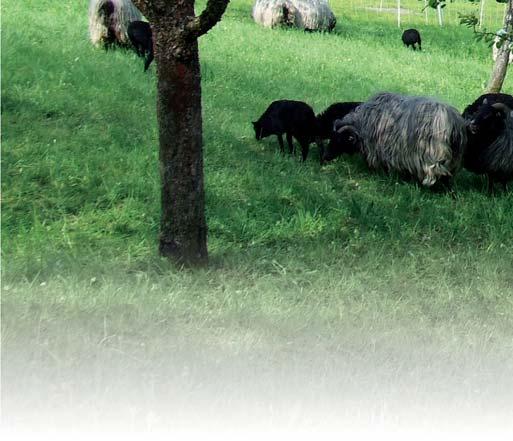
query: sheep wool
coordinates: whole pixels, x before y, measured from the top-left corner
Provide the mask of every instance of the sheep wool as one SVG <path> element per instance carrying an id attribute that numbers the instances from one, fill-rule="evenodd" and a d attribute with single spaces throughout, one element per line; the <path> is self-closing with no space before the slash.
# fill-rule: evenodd
<path id="1" fill-rule="evenodd" d="M 508 181 L 513 179 L 513 112 L 509 112 L 511 113 L 505 117 L 505 128 L 502 134 L 487 148 L 483 154 L 483 161 L 486 165 L 487 173 L 492 176 L 496 175 L 500 177 L 499 180 Z"/>
<path id="2" fill-rule="evenodd" d="M 337 124 L 339 128 L 345 126 L 353 126 L 361 140 L 361 151 L 370 168 L 381 168 L 409 173 L 425 186 L 433 186 L 442 176 L 452 176 L 461 164 L 463 152 L 466 144 L 466 128 L 464 120 L 455 108 L 429 98 L 404 96 L 390 93 L 380 93 L 358 107 Z"/>
<path id="3" fill-rule="evenodd" d="M 126 45 L 130 43 L 127 33 L 127 29 L 130 22 L 140 20 L 143 18 L 141 13 L 130 0 L 90 0 L 89 9 L 89 31 L 91 43 L 96 46 L 115 44 Z"/>
<path id="4" fill-rule="evenodd" d="M 336 18 L 329 6 L 327 0 L 256 0 L 252 13 L 254 21 L 266 27 L 274 27 L 282 25 L 289 26 L 312 31 L 316 30 L 323 31 L 330 31 L 336 26 Z"/>

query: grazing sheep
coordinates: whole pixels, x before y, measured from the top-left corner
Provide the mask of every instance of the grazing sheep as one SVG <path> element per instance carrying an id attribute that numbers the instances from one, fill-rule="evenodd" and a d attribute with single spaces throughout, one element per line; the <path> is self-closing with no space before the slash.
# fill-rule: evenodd
<path id="1" fill-rule="evenodd" d="M 339 103 L 335 103 L 316 116 L 317 122 L 317 131 L 318 139 L 317 141 L 319 146 L 320 160 L 321 165 L 323 164 L 324 148 L 322 141 L 330 138 L 333 130 L 333 124 L 337 119 L 341 119 L 356 108 L 362 102 L 343 102 Z"/>
<path id="2" fill-rule="evenodd" d="M 402 40 L 404 44 L 406 47 L 410 46 L 415 50 L 416 50 L 416 46 L 414 45 L 418 44 L 418 49 L 421 50 L 421 40 L 420 33 L 415 29 L 408 29 L 403 32 L 402 36 Z"/>
<path id="3" fill-rule="evenodd" d="M 363 102 L 339 102 L 331 105 L 326 109 L 322 112 L 316 116 L 318 124 L 318 134 L 321 139 L 329 139 L 332 133 L 335 120 L 339 119 L 343 119 L 346 115 L 354 110 L 358 106 Z"/>
<path id="4" fill-rule="evenodd" d="M 342 154 L 360 152 L 372 169 L 382 168 L 388 171 L 395 171 L 413 177 L 425 186 L 431 187 L 438 181 L 447 184 L 460 165 L 466 141 L 466 131 L 465 122 L 457 110 L 450 106 L 425 97 L 411 97 L 388 93 L 381 93 L 359 106 L 345 117 L 335 122 L 334 129 L 324 160 L 329 161 Z"/>
<path id="5" fill-rule="evenodd" d="M 267 27 L 274 27 L 282 25 L 299 28 L 308 31 L 330 31 L 336 26 L 336 18 L 329 6 L 327 0 L 256 0 L 252 13 L 253 19 L 258 23 Z"/>
<path id="6" fill-rule="evenodd" d="M 463 116 L 464 118 L 469 120 L 478 113 L 479 109 L 483 104 L 488 103 L 486 104 L 502 103 L 506 104 L 508 107 L 513 108 L 513 96 L 508 94 L 500 93 L 490 93 L 482 95 L 471 104 L 464 109 Z"/>
<path id="7" fill-rule="evenodd" d="M 271 103 L 267 109 L 257 121 L 253 122 L 256 138 L 258 140 L 274 134 L 278 139 L 281 152 L 284 152 L 284 148 L 282 134 L 285 132 L 290 154 L 295 152 L 292 140 L 294 136 L 301 146 L 302 152 L 302 158 L 304 162 L 307 157 L 309 149 L 309 144 L 316 139 L 317 125 L 316 118 L 312 108 L 307 104 L 301 101 L 283 100 L 279 100 Z"/>
<path id="8" fill-rule="evenodd" d="M 145 58 L 144 71 L 148 71 L 147 70 L 154 58 L 152 32 L 149 23 L 142 21 L 134 21 L 129 24 L 127 31 L 130 40 L 138 55 Z"/>
<path id="9" fill-rule="evenodd" d="M 513 180 L 513 111 L 505 104 L 501 102 L 490 104 L 485 101 L 468 125 L 468 143 L 464 155 L 464 167 L 477 174 L 486 174 L 488 178 L 488 192 L 493 192 L 495 182 L 501 182 L 505 189 L 508 181 Z"/>
<path id="10" fill-rule="evenodd" d="M 142 16 L 139 10 L 133 4 L 130 0 L 90 0 L 89 9 L 89 30 L 91 42 L 96 46 L 103 46 L 107 48 L 113 45 L 118 45 L 125 46 L 129 44 L 129 38 L 127 34 L 127 28 L 129 23 L 133 21 L 141 20 Z"/>

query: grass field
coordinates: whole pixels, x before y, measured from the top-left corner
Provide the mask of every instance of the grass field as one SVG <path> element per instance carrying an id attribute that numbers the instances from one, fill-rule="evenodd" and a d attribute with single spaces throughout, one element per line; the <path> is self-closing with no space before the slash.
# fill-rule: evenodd
<path id="1" fill-rule="evenodd" d="M 359 158 L 343 158 L 321 169 L 314 146 L 306 163 L 279 154 L 275 138 L 256 143 L 251 124 L 273 99 L 304 99 L 318 112 L 334 101 L 364 100 L 379 90 L 433 96 L 462 109 L 481 94 L 492 67 L 489 47 L 475 43 L 469 30 L 456 26 L 422 26 L 423 53 L 404 49 L 397 26 L 354 7 L 346 13 L 341 2 L 331 1 L 339 23 L 330 35 L 264 29 L 251 22 L 249 0 L 233 1 L 221 23 L 201 40 L 206 186 L 210 268 L 196 271 L 175 269 L 157 256 L 159 197 L 157 135 L 155 112 L 155 66 L 145 75 L 142 61 L 130 52 L 96 50 L 88 42 L 86 3 L 4 0 L 2 7 L 2 333 L 4 420 L 9 424 L 67 425 L 60 416 L 80 412 L 83 427 L 129 418 L 139 427 L 153 414 L 157 425 L 179 424 L 177 415 L 201 418 L 191 410 L 200 398 L 210 397 L 204 411 L 213 418 L 216 411 L 230 412 L 241 401 L 268 423 L 304 421 L 333 423 L 356 415 L 362 424 L 401 424 L 407 418 L 429 425 L 435 415 L 449 425 L 463 416 L 480 415 L 471 423 L 495 426 L 511 424 L 513 411 L 513 193 L 485 194 L 485 180 L 463 171 L 456 178 L 456 197 L 432 193 L 392 176 L 370 172 Z M 172 419 L 164 410 L 167 396 L 175 396 Z M 512 93 L 511 73 L 503 89 Z"/>

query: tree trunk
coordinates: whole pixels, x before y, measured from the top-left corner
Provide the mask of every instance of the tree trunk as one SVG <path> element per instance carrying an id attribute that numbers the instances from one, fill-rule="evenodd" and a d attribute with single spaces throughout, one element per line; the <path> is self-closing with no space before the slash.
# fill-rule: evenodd
<path id="1" fill-rule="evenodd" d="M 511 40 L 506 40 L 499 49 L 494 65 L 487 90 L 488 93 L 498 93 L 501 91 L 507 72 L 509 60 Z M 506 32 L 511 33 L 513 29 L 513 0 L 509 0 L 506 9 L 503 28 Z"/>
<path id="2" fill-rule="evenodd" d="M 157 115 L 159 127 L 161 191 L 161 223 L 159 241 L 159 252 L 164 256 L 191 263 L 204 263 L 207 259 L 207 227 L 205 217 L 203 173 L 202 122 L 201 95 L 201 80 L 197 40 L 193 40 L 185 50 L 183 58 L 166 57 L 160 49 L 157 53 L 158 77 Z M 161 48 L 173 38 L 164 27 L 156 23 L 156 45 Z"/>
<path id="3" fill-rule="evenodd" d="M 157 91 L 157 115 L 159 130 L 161 190 L 161 218 L 159 240 L 159 251 L 161 255 L 179 263 L 191 265 L 207 264 L 207 228 L 205 216 L 205 206 L 203 165 L 201 91 L 201 78 L 197 38 L 208 31 L 220 18 L 224 12 L 229 0 L 209 0 L 205 11 L 197 18 L 194 14 L 194 0 L 167 1 L 163 0 L 133 0 L 149 20 L 152 28 L 158 80 Z"/>

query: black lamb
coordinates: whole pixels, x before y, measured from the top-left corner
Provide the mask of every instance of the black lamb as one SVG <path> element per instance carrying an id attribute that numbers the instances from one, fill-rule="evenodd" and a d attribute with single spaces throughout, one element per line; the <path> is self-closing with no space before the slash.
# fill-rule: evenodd
<path id="1" fill-rule="evenodd" d="M 416 50 L 416 46 L 414 45 L 418 44 L 418 49 L 421 50 L 421 39 L 419 31 L 415 29 L 408 29 L 403 32 L 402 36 L 402 40 L 405 46 L 407 47 L 411 46 L 414 50 Z"/>
<path id="2" fill-rule="evenodd" d="M 296 138 L 301 146 L 303 162 L 307 158 L 309 150 L 309 144 L 317 139 L 317 121 L 313 109 L 307 104 L 301 101 L 285 100 L 279 100 L 271 103 L 267 109 L 258 120 L 253 123 L 255 134 L 257 140 L 273 135 L 277 136 L 279 143 L 281 152 L 284 152 L 284 148 L 282 136 L 285 132 L 290 153 L 295 153 L 292 137 Z"/>
<path id="3" fill-rule="evenodd" d="M 128 36 L 138 55 L 145 58 L 144 70 L 146 72 L 154 58 L 152 32 L 149 23 L 142 21 L 132 21 L 128 26 L 127 32 Z"/>
<path id="4" fill-rule="evenodd" d="M 463 112 L 463 117 L 469 120 L 473 117 L 478 113 L 479 109 L 483 104 L 487 104 L 502 103 L 509 107 L 513 109 L 513 96 L 508 94 L 500 93 L 490 93 L 482 95 L 478 98 L 471 104 L 466 107 Z"/>
<path id="5" fill-rule="evenodd" d="M 331 136 L 334 129 L 334 122 L 338 119 L 343 119 L 347 114 L 351 112 L 363 102 L 339 102 L 331 105 L 321 113 L 317 115 L 318 130 L 318 134 L 321 139 L 329 139 Z"/>
<path id="6" fill-rule="evenodd" d="M 360 102 L 339 102 L 331 105 L 322 112 L 316 116 L 317 122 L 317 131 L 321 166 L 324 162 L 324 146 L 322 143 L 323 140 L 331 138 L 334 128 L 334 124 L 336 120 L 343 119 L 347 114 L 351 112 L 362 103 Z"/>
<path id="7" fill-rule="evenodd" d="M 486 174 L 488 178 L 488 187 L 489 193 L 493 192 L 495 182 L 499 182 L 506 188 L 507 183 L 513 179 L 513 111 L 503 103 L 488 104 L 485 100 L 468 125 L 468 141 L 464 156 L 464 167 L 477 174 Z"/>

